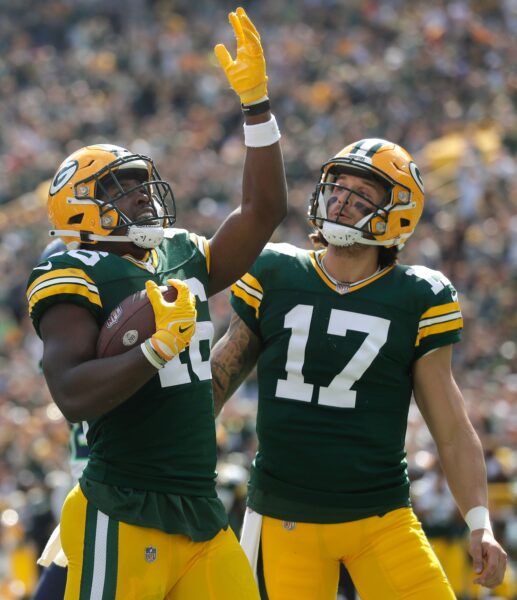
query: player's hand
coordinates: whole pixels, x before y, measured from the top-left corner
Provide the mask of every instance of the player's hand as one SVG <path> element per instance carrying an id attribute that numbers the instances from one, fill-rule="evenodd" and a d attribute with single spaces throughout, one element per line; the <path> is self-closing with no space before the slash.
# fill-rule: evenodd
<path id="1" fill-rule="evenodd" d="M 474 570 L 478 576 L 474 579 L 474 583 L 481 585 L 485 587 L 492 588 L 502 583 L 506 568 L 507 558 L 507 554 L 495 539 L 490 531 L 486 529 L 477 529 L 471 532 L 469 552 L 472 557 Z"/>
<path id="2" fill-rule="evenodd" d="M 237 45 L 236 57 L 234 61 L 223 43 L 216 45 L 214 49 L 215 54 L 232 88 L 239 96 L 242 104 L 248 104 L 267 96 L 267 84 L 266 65 L 258 31 L 246 14 L 243 8 L 239 7 L 236 11 L 229 13 L 229 19 L 235 34 Z"/>
<path id="3" fill-rule="evenodd" d="M 150 280 L 146 282 L 146 291 L 155 315 L 156 331 L 149 340 L 154 350 L 166 363 L 186 348 L 189 344 L 196 327 L 196 298 L 190 291 L 188 285 L 178 279 L 169 279 L 168 284 L 176 288 L 178 292 L 176 300 L 171 303 L 166 301 L 156 283 Z"/>

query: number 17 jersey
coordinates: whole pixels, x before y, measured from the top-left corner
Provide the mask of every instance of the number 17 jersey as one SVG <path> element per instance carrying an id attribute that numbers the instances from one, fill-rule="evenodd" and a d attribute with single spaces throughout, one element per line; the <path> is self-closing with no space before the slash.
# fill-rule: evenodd
<path id="1" fill-rule="evenodd" d="M 409 484 L 404 446 L 409 406 L 412 393 L 412 368 L 415 361 L 432 350 L 458 341 L 462 320 L 456 291 L 444 275 L 421 266 L 391 265 L 364 280 L 347 286 L 336 285 L 321 268 L 321 252 L 303 250 L 287 244 L 269 244 L 248 273 L 232 286 L 232 305 L 237 314 L 261 340 L 262 348 L 257 367 L 259 398 L 257 418 L 258 452 L 252 467 L 248 503 L 257 512 L 283 520 L 325 523 L 335 523 L 378 515 L 409 504 Z"/>

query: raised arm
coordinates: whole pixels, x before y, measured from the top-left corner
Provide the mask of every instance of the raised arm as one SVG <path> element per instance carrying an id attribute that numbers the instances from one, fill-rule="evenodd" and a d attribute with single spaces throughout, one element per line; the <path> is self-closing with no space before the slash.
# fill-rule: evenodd
<path id="1" fill-rule="evenodd" d="M 228 330 L 224 335 L 215 345 L 211 353 L 211 365 L 215 415 L 219 414 L 225 403 L 232 395 L 250 372 L 256 363 L 261 349 L 260 340 L 237 315 L 233 313 Z"/>
<path id="2" fill-rule="evenodd" d="M 452 346 L 446 346 L 425 355 L 416 362 L 413 370 L 415 399 L 437 446 L 441 464 L 451 491 L 464 518 L 474 507 L 488 507 L 486 470 L 482 445 L 468 417 L 462 395 L 454 379 L 451 369 Z M 506 565 L 506 554 L 493 536 L 488 516 L 486 522 L 468 523 L 471 530 L 470 549 L 474 564 L 474 569 L 478 576 L 474 582 L 487 587 L 494 587 L 502 582 Z"/>
<path id="3" fill-rule="evenodd" d="M 237 53 L 234 61 L 222 43 L 216 46 L 215 53 L 231 87 L 240 96 L 245 120 L 245 143 L 247 148 L 244 168 L 241 206 L 229 215 L 210 241 L 211 260 L 209 294 L 213 294 L 225 288 L 247 271 L 286 214 L 287 194 L 283 161 L 279 141 L 280 136 L 276 122 L 269 109 L 269 100 L 267 94 L 267 80 L 265 60 L 258 32 L 241 7 L 229 14 L 229 19 L 235 33 L 237 44 Z"/>

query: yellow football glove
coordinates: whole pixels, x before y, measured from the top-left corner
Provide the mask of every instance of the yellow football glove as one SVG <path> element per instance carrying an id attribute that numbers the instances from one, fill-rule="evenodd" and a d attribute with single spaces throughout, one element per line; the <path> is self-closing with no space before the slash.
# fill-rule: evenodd
<path id="1" fill-rule="evenodd" d="M 190 291 L 188 285 L 177 279 L 169 279 L 168 284 L 176 288 L 178 292 L 176 300 L 171 303 L 166 301 L 156 283 L 150 280 L 146 282 L 146 291 L 155 315 L 156 331 L 142 346 L 142 350 L 151 363 L 159 369 L 187 347 L 195 331 L 196 323 L 196 298 Z"/>
<path id="2" fill-rule="evenodd" d="M 214 49 L 215 54 L 228 79 L 230 86 L 240 97 L 242 104 L 249 104 L 267 96 L 267 84 L 266 65 L 258 31 L 246 14 L 243 8 L 239 7 L 236 11 L 229 13 L 229 19 L 235 34 L 237 45 L 236 59 L 234 61 L 226 48 L 223 44 L 216 45 Z"/>

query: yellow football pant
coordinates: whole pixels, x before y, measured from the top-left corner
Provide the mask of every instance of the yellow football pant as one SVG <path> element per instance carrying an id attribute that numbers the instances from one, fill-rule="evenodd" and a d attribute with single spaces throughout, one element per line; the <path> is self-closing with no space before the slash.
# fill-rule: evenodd
<path id="1" fill-rule="evenodd" d="M 158 530 L 131 525 L 112 519 L 88 503 L 80 489 L 77 485 L 68 495 L 63 508 L 61 519 L 61 539 L 64 551 L 69 561 L 65 600 L 259 600 L 259 595 L 250 566 L 235 536 L 230 528 L 220 531 L 213 539 L 206 542 L 192 542 L 187 536 L 168 534 Z"/>
<path id="2" fill-rule="evenodd" d="M 414 513 L 408 507 L 388 512 L 384 517 L 373 517 L 345 523 L 327 524 L 291 523 L 267 517 L 263 518 L 261 544 L 263 573 L 258 576 L 263 598 L 270 600 L 335 600 L 338 583 L 340 562 L 346 566 L 362 600 L 454 600 L 455 596 L 438 561 L 429 544 Z"/>

